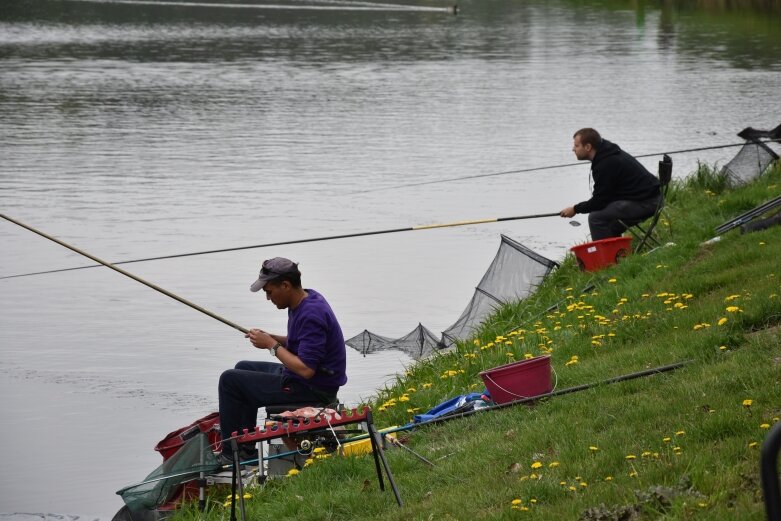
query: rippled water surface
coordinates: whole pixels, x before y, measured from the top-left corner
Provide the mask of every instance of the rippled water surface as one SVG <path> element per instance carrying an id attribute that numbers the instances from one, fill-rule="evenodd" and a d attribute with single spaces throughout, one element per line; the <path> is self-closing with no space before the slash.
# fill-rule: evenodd
<path id="1" fill-rule="evenodd" d="M 10 0 L 0 8 L 0 211 L 108 261 L 113 261 L 451 221 L 553 212 L 588 197 L 588 165 L 475 178 L 479 175 L 572 163 L 571 134 L 579 127 L 592 126 L 633 154 L 650 154 L 737 142 L 741 128 L 774 128 L 781 114 L 781 29 L 778 12 L 753 13 L 643 8 L 643 2 L 465 1 L 456 17 L 434 1 L 407 8 L 362 2 L 237 6 L 25 0 Z M 113 492 L 146 476 L 160 461 L 152 447 L 165 434 L 216 408 L 216 382 L 221 371 L 243 358 L 264 358 L 236 331 L 106 268 L 0 280 L 0 393 L 4 420 L 0 438 L 5 469 L 0 479 L 0 519 L 39 512 L 108 518 L 123 504 Z M 555 218 L 384 235 L 129 264 L 128 270 L 245 327 L 284 331 L 285 315 L 247 290 L 264 258 L 283 254 L 300 261 L 305 284 L 327 295 L 348 337 L 367 329 L 389 337 L 403 336 L 420 322 L 437 333 L 455 322 L 495 253 L 502 232 L 556 261 L 588 232 Z M 4 220 L 0 225 L 0 276 L 84 265 L 86 259 Z M 396 352 L 363 357 L 351 351 L 343 400 L 354 406 L 409 362 Z M 674 154 L 676 176 L 690 172 L 699 160 L 724 163 L 737 148 Z M 660 157 L 642 159 L 651 170 Z"/>

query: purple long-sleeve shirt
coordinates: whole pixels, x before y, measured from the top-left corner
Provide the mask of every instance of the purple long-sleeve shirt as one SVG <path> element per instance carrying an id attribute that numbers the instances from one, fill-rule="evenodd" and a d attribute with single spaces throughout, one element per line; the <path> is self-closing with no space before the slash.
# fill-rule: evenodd
<path id="1" fill-rule="evenodd" d="M 306 289 L 307 295 L 296 308 L 288 310 L 287 341 L 286 349 L 297 355 L 304 364 L 315 371 L 315 375 L 308 381 L 285 368 L 285 374 L 315 388 L 334 393 L 347 382 L 346 369 L 346 350 L 342 330 L 331 307 L 322 295 L 311 289 Z"/>

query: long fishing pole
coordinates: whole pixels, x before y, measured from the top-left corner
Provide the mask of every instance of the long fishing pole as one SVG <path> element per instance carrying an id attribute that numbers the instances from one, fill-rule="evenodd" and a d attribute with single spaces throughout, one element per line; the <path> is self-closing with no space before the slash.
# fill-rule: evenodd
<path id="1" fill-rule="evenodd" d="M 381 430 L 383 435 L 412 430 L 419 427 L 441 423 L 454 419 L 462 418 L 476 414 L 514 406 L 532 403 L 540 400 L 582 391 L 593 388 L 663 373 L 676 370 L 692 363 L 693 359 L 683 361 L 609 378 L 601 381 L 555 390 L 545 394 L 533 397 L 523 398 L 500 404 L 492 405 L 477 409 L 472 409 L 462 412 L 455 412 L 417 423 L 412 423 L 402 426 Z M 367 433 L 347 439 L 342 443 L 347 443 L 367 439 Z"/>
<path id="2" fill-rule="evenodd" d="M 90 259 L 104 266 L 114 270 L 161 293 L 211 317 L 245 334 L 249 332 L 249 330 L 240 326 L 185 299 L 158 286 L 96 257 L 60 240 L 30 226 L 3 214 L 0 214 L 2 218 L 58 244 Z"/>
<path id="3" fill-rule="evenodd" d="M 358 191 L 350 192 L 349 195 L 362 194 L 390 190 L 453 182 L 514 174 L 519 173 L 524 173 L 577 166 L 583 164 L 583 161 L 576 162 L 513 170 L 482 174 L 478 174 L 454 178 L 427 181 Z M 742 146 L 746 144 L 746 141 L 739 143 L 701 147 L 638 155 L 633 157 L 640 158 L 644 158 L 658 156 L 665 154 L 669 155 Z M 764 141 L 761 140 L 753 141 L 755 143 L 770 143 L 780 141 L 771 139 Z"/>
<path id="4" fill-rule="evenodd" d="M 559 212 L 539 214 L 461 221 L 439 224 L 420 225 L 400 228 L 319 237 L 284 241 L 203 251 L 169 255 L 114 262 L 112 265 L 116 265 L 184 257 L 210 254 L 278 246 L 357 237 L 413 231 L 501 222 L 508 221 L 541 218 L 559 216 Z M 5 279 L 60 272 L 98 267 L 108 265 L 101 260 L 98 264 L 27 273 L 0 277 L 0 280 Z M 579 226 L 579 222 L 570 220 L 569 223 L 574 226 Z"/>

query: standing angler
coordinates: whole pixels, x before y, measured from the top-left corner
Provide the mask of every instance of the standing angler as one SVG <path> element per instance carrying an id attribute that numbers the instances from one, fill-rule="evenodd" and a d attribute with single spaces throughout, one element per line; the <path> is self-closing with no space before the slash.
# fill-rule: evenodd
<path id="1" fill-rule="evenodd" d="M 287 336 L 270 334 L 260 329 L 251 329 L 246 336 L 255 348 L 268 350 L 279 362 L 241 361 L 234 368 L 224 371 L 220 378 L 218 388 L 221 433 L 223 440 L 227 440 L 233 432 L 256 427 L 258 408 L 268 405 L 299 404 L 337 404 L 337 390 L 347 382 L 345 344 L 342 331 L 333 311 L 323 296 L 313 289 L 303 289 L 301 282 L 301 275 L 297 264 L 286 258 L 276 257 L 263 262 L 259 277 L 250 287 L 251 292 L 263 291 L 268 299 L 279 309 L 288 309 Z M 242 460 L 257 458 L 257 453 L 250 447 L 241 447 L 240 455 Z M 224 465 L 232 461 L 229 444 L 224 443 L 220 460 Z"/>
<path id="2" fill-rule="evenodd" d="M 573 135 L 573 150 L 578 160 L 590 160 L 594 184 L 592 198 L 564 209 L 560 213 L 561 217 L 571 218 L 576 214 L 589 214 L 588 219 L 592 241 L 620 236 L 627 229 L 619 220 L 630 225 L 638 223 L 653 215 L 661 199 L 660 184 L 657 178 L 632 156 L 610 141 L 603 139 L 597 131 L 591 128 L 582 128 Z"/>

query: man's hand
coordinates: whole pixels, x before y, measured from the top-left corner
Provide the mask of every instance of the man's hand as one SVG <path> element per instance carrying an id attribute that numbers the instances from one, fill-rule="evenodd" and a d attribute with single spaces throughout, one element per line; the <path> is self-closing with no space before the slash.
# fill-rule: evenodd
<path id="1" fill-rule="evenodd" d="M 562 217 L 566 218 L 570 218 L 574 216 L 576 214 L 574 206 L 573 206 L 562 209 L 559 215 Z"/>
<path id="2" fill-rule="evenodd" d="M 269 349 L 273 347 L 277 342 L 272 336 L 262 330 L 258 329 L 251 329 L 245 336 L 245 338 L 248 338 L 254 347 L 261 349 Z"/>

